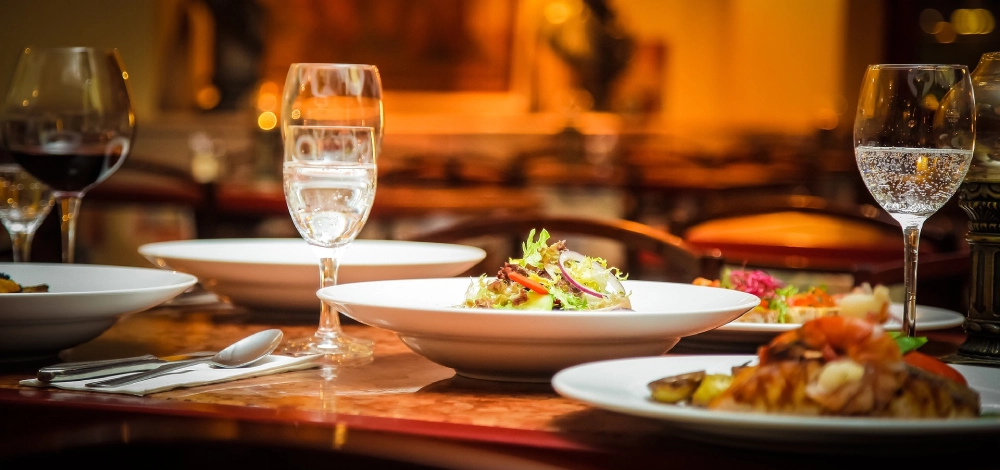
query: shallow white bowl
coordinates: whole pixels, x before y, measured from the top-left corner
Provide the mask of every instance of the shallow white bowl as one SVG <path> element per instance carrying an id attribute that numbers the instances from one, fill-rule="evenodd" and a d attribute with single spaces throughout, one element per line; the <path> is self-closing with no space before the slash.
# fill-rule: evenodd
<path id="1" fill-rule="evenodd" d="M 693 335 L 724 325 L 759 304 L 759 298 L 740 292 L 685 284 L 645 281 L 625 281 L 634 311 L 577 312 L 571 311 L 533 311 L 458 308 L 472 279 L 466 278 L 430 279 L 365 282 L 324 288 L 317 293 L 321 299 L 338 304 L 342 312 L 361 323 L 393 331 L 415 352 L 464 376 L 492 380 L 546 382 L 559 370 L 573 365 L 604 359 L 659 355 L 667 351 L 682 337 Z"/>
<path id="2" fill-rule="evenodd" d="M 315 292 L 320 288 L 318 259 L 304 239 L 213 239 L 161 242 L 142 245 L 137 251 L 155 265 L 195 275 L 206 289 L 226 298 L 235 304 L 250 307 L 318 311 L 319 307 Z M 485 251 L 476 247 L 450 244 L 379 240 L 355 240 L 348 248 L 340 264 L 338 282 L 342 284 L 376 280 L 445 277 L 460 274 L 486 257 Z"/>
<path id="3" fill-rule="evenodd" d="M 16 263 L 0 263 L 0 272 L 8 274 L 16 282 L 23 285 L 49 284 L 49 292 L 37 293 L 0 294 L 0 359 L 7 360 L 47 356 L 94 339 L 112 326 L 123 315 L 149 309 L 171 299 L 194 285 L 197 280 L 193 275 L 157 269 L 75 264 Z"/>

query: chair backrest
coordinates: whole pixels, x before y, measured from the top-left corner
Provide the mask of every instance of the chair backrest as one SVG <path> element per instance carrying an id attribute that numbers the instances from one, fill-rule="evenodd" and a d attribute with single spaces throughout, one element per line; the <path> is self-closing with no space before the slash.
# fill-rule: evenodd
<path id="1" fill-rule="evenodd" d="M 696 277 L 717 278 L 724 262 L 717 252 L 696 250 L 678 237 L 655 227 L 628 220 L 538 215 L 479 218 L 459 221 L 447 227 L 409 236 L 408 240 L 419 241 L 471 244 L 486 249 L 489 255 L 483 262 L 468 271 L 466 275 L 495 274 L 508 258 L 521 258 L 521 245 L 531 230 L 547 229 L 553 241 L 566 239 L 568 248 L 587 255 L 603 257 L 629 275 L 629 279 L 658 280 L 676 282 L 692 282 Z M 588 242 L 604 248 L 586 248 Z"/>
<path id="2" fill-rule="evenodd" d="M 767 268 L 839 272 L 850 272 L 854 263 L 879 263 L 901 259 L 903 251 L 902 231 L 900 225 L 881 209 L 870 205 L 838 203 L 813 196 L 786 195 L 771 197 L 733 199 L 713 207 L 705 208 L 699 218 L 685 229 L 683 236 L 688 243 L 702 249 L 717 248 L 730 263 Z M 925 225 L 920 248 L 921 253 L 954 251 L 956 245 L 954 232 L 947 230 L 936 231 L 932 225 Z"/>

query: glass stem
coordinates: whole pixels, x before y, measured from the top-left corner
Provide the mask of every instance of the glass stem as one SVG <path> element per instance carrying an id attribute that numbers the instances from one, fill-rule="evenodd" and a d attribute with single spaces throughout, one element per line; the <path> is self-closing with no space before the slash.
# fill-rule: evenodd
<path id="1" fill-rule="evenodd" d="M 321 300 L 321 314 L 319 327 L 316 336 L 319 337 L 330 337 L 340 334 L 340 329 L 339 312 L 326 302 Z M 340 263 L 339 256 L 334 257 L 324 257 L 320 258 L 319 266 L 321 283 L 321 287 L 327 287 L 337 285 L 337 275 Z"/>
<path id="2" fill-rule="evenodd" d="M 903 227 L 904 244 L 904 312 L 902 322 L 902 331 L 905 336 L 913 338 L 916 334 L 916 295 L 917 267 L 919 243 L 919 239 L 922 226 L 922 222 L 918 224 Z"/>
<path id="3" fill-rule="evenodd" d="M 13 262 L 29 262 L 30 260 L 31 242 L 33 237 L 33 233 L 28 231 L 12 231 L 10 235 L 11 235 L 13 258 Z"/>
<path id="4" fill-rule="evenodd" d="M 81 199 L 79 196 L 63 196 L 59 198 L 61 220 L 60 224 L 62 244 L 62 259 L 63 263 L 75 263 L 75 236 L 76 222 L 78 215 Z"/>

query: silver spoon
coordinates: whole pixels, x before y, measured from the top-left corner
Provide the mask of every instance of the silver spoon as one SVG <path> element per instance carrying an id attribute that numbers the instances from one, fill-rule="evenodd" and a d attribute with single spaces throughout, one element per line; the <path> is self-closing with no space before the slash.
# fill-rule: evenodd
<path id="1" fill-rule="evenodd" d="M 100 388 L 121 386 L 156 377 L 178 369 L 185 368 L 195 364 L 208 363 L 214 367 L 227 368 L 236 368 L 248 365 L 268 355 L 275 350 L 282 340 L 283 334 L 280 329 L 267 329 L 259 332 L 242 339 L 222 350 L 213 356 L 202 359 L 198 359 L 183 363 L 169 364 L 144 372 L 86 384 L 86 386 Z"/>

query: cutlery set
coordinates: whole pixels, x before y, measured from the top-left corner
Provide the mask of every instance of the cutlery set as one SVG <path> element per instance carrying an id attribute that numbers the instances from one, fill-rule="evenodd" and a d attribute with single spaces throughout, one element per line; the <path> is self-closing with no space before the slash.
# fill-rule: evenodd
<path id="1" fill-rule="evenodd" d="M 63 382 L 108 377 L 112 378 L 85 384 L 87 387 L 102 388 L 122 386 L 156 377 L 197 364 L 206 363 L 218 368 L 234 368 L 248 366 L 272 353 L 282 341 L 283 333 L 278 329 L 268 329 L 256 333 L 240 340 L 219 352 L 210 352 L 206 351 L 161 357 L 150 355 L 94 361 L 66 362 L 41 368 L 36 375 L 38 380 L 45 383 Z"/>

